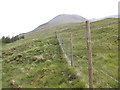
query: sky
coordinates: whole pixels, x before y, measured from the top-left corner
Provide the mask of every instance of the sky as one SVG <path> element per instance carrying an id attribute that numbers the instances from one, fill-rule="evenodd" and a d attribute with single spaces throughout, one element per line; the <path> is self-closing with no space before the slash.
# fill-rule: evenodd
<path id="1" fill-rule="evenodd" d="M 33 30 L 40 25 L 50 20 L 56 16 L 60 14 L 76 14 L 86 18 L 87 19 L 95 18 L 99 18 L 112 15 L 117 15 L 118 13 L 118 4 L 119 0 L 0 0 L 0 37 L 5 36 L 13 36 L 17 35 L 21 33 L 25 33 Z"/>

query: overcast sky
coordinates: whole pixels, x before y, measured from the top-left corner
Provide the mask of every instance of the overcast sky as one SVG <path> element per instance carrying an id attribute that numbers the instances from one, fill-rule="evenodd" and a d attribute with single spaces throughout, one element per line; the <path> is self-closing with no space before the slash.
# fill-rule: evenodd
<path id="1" fill-rule="evenodd" d="M 118 1 L 120 0 L 0 0 L 0 32 L 2 37 L 2 35 L 9 36 L 7 35 L 11 36 L 16 35 L 21 33 L 25 33 L 30 31 L 34 29 L 38 26 L 44 23 L 45 23 L 56 16 L 60 14 L 76 14 L 84 17 L 88 19 L 93 18 L 98 18 L 113 15 L 117 15 L 118 13 Z"/>

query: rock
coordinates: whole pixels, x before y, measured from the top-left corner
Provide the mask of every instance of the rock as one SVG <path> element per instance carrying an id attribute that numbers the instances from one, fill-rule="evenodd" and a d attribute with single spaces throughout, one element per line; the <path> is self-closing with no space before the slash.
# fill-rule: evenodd
<path id="1" fill-rule="evenodd" d="M 17 88 L 23 88 L 20 84 Z"/>
<path id="2" fill-rule="evenodd" d="M 1 56 L 0 56 L 1 59 L 3 57 Z"/>
<path id="3" fill-rule="evenodd" d="M 5 53 L 4 51 L 2 54 L 3 55 L 8 56 L 9 55 L 13 55 L 13 52 L 9 52 L 11 51 Z"/>
<path id="4" fill-rule="evenodd" d="M 61 72 L 62 76 L 65 76 L 65 73 L 63 72 Z"/>
<path id="5" fill-rule="evenodd" d="M 72 82 L 73 81 L 69 81 L 70 85 Z"/>
<path id="6" fill-rule="evenodd" d="M 19 58 L 22 58 L 22 55 L 18 54 L 20 55 L 15 56 L 14 59 L 15 60 L 19 61 Z"/>
<path id="7" fill-rule="evenodd" d="M 11 50 L 16 50 L 16 48 L 12 48 Z"/>
<path id="8" fill-rule="evenodd" d="M 42 56 L 34 56 L 33 59 L 33 61 L 43 61 L 44 59 L 44 57 Z"/>
<path id="9" fill-rule="evenodd" d="M 68 78 L 69 76 L 68 80 L 71 81 L 72 81 L 77 78 L 76 77 L 75 75 L 69 75 Z"/>
<path id="10" fill-rule="evenodd" d="M 17 55 L 18 58 L 21 58 L 23 56 L 21 55 Z"/>
<path id="11" fill-rule="evenodd" d="M 15 85 L 15 80 L 11 80 L 10 84 L 13 85 Z"/>

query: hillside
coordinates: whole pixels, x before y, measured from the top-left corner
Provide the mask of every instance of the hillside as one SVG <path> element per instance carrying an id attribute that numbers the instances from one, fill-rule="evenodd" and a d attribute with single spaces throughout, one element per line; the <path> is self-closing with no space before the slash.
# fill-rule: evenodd
<path id="1" fill-rule="evenodd" d="M 56 26 L 42 29 L 25 34 L 25 39 L 19 40 L 15 42 L 8 44 L 4 45 L 2 54 L 3 56 L 1 59 L 3 58 L 3 75 L 2 84 L 3 88 L 88 88 L 88 74 L 87 65 L 88 61 L 87 54 L 86 37 L 85 35 L 86 29 L 85 24 L 86 23 L 82 22 L 71 23 L 61 24 Z M 93 74 L 93 83 L 95 88 L 117 88 L 118 86 L 118 32 L 118 19 L 112 18 L 107 18 L 109 19 L 99 20 L 101 21 L 92 22 L 91 25 L 92 44 L 94 65 Z M 62 40 L 63 40 L 64 47 L 66 51 L 68 56 L 69 56 L 70 51 L 69 40 L 69 33 L 72 32 L 73 40 L 73 55 L 75 67 L 70 67 L 64 57 L 64 53 L 61 50 L 58 40 L 57 40 L 55 32 L 56 32 L 60 35 Z M 35 59 L 36 55 L 38 57 L 42 57 L 43 59 L 39 61 L 40 60 Z M 80 74 L 79 76 L 75 73 L 79 72 Z M 74 69 L 76 68 L 80 69 L 77 71 Z M 108 77 L 111 76 L 112 78 Z"/>

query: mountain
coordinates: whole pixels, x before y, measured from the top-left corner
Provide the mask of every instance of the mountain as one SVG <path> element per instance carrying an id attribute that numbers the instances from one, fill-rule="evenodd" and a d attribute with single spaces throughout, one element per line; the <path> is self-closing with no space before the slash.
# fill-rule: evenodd
<path id="1" fill-rule="evenodd" d="M 106 18 L 118 18 L 118 15 L 113 15 L 105 17 Z"/>
<path id="2" fill-rule="evenodd" d="M 71 23 L 82 22 L 86 20 L 86 19 L 82 17 L 77 15 L 72 15 L 62 14 L 57 16 L 48 22 L 51 24 L 58 25 L 58 24 Z"/>
<path id="3" fill-rule="evenodd" d="M 39 26 L 32 31 L 31 32 L 42 30 L 46 29 L 47 28 L 52 27 L 63 24 L 72 23 L 77 23 L 87 21 L 85 20 L 88 20 L 83 17 L 78 15 L 72 14 L 61 14 L 55 17 L 49 21 Z M 98 18 L 87 19 L 91 22 L 94 22 L 100 20 L 108 18 L 118 18 L 118 15 L 112 15 L 110 16 L 109 16 Z"/>
<path id="4" fill-rule="evenodd" d="M 34 31 L 42 29 L 49 27 L 51 27 L 62 24 L 73 23 L 83 22 L 87 20 L 81 16 L 72 14 L 73 15 L 65 14 L 61 14 L 55 17 L 51 20 L 46 23 L 39 26 L 35 29 L 34 30 Z"/>

